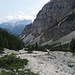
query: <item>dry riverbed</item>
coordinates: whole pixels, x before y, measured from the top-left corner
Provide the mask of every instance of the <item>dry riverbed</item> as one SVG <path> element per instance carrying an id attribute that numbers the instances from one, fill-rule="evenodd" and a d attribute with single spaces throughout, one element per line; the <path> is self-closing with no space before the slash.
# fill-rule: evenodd
<path id="1" fill-rule="evenodd" d="M 18 52 L 11 50 L 13 51 L 7 50 L 4 52 L 7 54 L 14 53 L 18 56 L 16 57 L 20 57 L 22 59 L 27 59 L 29 61 L 27 66 L 25 67 L 28 69 L 29 69 L 34 72 L 39 74 L 40 75 L 75 75 L 75 56 L 73 56 L 73 54 L 69 52 L 62 52 L 56 51 L 52 52 L 50 51 L 49 55 L 47 52 L 43 52 L 39 51 L 40 52 L 36 51 L 33 51 L 33 53 L 27 53 L 27 51 L 21 50 Z"/>

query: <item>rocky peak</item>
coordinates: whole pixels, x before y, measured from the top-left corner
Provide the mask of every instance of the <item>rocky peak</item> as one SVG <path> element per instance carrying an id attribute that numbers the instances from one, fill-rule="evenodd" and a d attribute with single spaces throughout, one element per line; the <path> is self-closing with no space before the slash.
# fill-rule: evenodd
<path id="1" fill-rule="evenodd" d="M 26 30 L 26 28 L 24 29 L 25 33 L 22 34 L 29 34 L 29 35 L 27 35 L 24 39 L 23 41 L 25 42 L 25 41 L 29 44 L 34 44 L 32 43 L 38 42 L 40 44 L 47 42 L 52 39 L 55 41 L 59 39 L 72 32 L 73 30 L 74 32 L 74 28 L 75 24 L 74 26 L 75 21 L 74 20 L 68 21 L 65 20 L 69 17 L 68 15 L 72 14 L 75 8 L 75 0 L 50 0 L 47 4 L 46 3 L 42 9 L 41 9 L 37 15 L 37 16 L 32 25 L 30 29 Z M 32 38 L 28 39 L 25 39 L 25 38 L 29 36 L 30 34 L 31 35 Z M 29 32 L 25 32 L 30 30 L 32 30 L 31 29 L 33 30 L 28 33 Z M 33 41 L 30 41 L 31 40 Z"/>

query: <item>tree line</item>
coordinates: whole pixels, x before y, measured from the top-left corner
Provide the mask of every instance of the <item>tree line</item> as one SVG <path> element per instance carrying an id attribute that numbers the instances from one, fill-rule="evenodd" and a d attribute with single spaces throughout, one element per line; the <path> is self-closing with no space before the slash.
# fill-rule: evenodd
<path id="1" fill-rule="evenodd" d="M 24 47 L 24 43 L 17 37 L 5 30 L 0 28 L 0 48 L 5 48 L 17 50 L 22 49 Z"/>

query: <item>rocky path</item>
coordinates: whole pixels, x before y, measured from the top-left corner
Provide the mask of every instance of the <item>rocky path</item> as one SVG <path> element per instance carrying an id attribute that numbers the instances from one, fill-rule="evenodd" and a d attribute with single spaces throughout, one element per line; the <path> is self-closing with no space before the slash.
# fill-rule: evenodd
<path id="1" fill-rule="evenodd" d="M 73 58 L 71 53 L 59 52 L 52 52 L 49 54 L 40 52 L 40 53 L 35 52 L 37 53 L 27 54 L 21 54 L 17 56 L 19 56 L 23 59 L 28 59 L 29 61 L 28 65 L 25 67 L 28 69 L 30 69 L 34 72 L 39 74 L 40 75 L 75 75 L 75 71 L 74 73 L 75 69 L 75 58 L 74 56 Z"/>
<path id="2" fill-rule="evenodd" d="M 32 53 L 27 53 L 27 51 L 21 50 L 17 52 L 18 51 L 11 50 L 7 50 L 7 48 L 4 52 L 6 53 L 4 54 L 9 54 L 13 53 L 17 55 L 17 57 L 20 57 L 21 59 L 25 59 L 29 60 L 28 65 L 27 64 L 26 68 L 29 69 L 34 72 L 39 74 L 40 75 L 75 75 L 75 55 L 71 54 L 73 53 L 67 52 L 61 52 L 57 51 L 51 52 L 50 50 L 49 55 L 47 52 L 35 51 Z"/>

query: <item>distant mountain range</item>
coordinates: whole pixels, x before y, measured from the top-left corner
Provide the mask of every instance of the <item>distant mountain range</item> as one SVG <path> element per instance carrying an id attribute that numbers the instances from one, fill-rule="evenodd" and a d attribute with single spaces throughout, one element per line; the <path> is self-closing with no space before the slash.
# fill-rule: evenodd
<path id="1" fill-rule="evenodd" d="M 25 20 L 17 20 L 16 22 L 16 20 L 9 22 L 4 22 L 0 24 L 0 28 L 3 28 L 9 30 L 12 34 L 19 35 L 20 35 L 26 25 L 31 23 L 33 21 L 29 20 L 23 19 Z"/>

